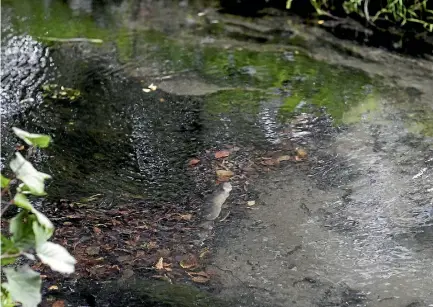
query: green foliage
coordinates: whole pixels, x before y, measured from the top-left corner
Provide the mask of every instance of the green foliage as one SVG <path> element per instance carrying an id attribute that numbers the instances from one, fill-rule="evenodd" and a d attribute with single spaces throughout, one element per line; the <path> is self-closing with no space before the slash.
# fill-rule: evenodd
<path id="1" fill-rule="evenodd" d="M 2 285 L 7 291 L 10 295 L 13 301 L 19 301 L 23 307 L 36 307 L 41 300 L 41 295 L 40 291 L 41 287 L 41 281 L 40 274 L 32 270 L 29 266 L 25 265 L 17 269 L 9 268 L 5 268 L 4 271 L 8 281 L 7 283 L 3 283 Z"/>
<path id="2" fill-rule="evenodd" d="M 12 180 L 8 179 L 2 175 L 1 179 L 2 185 L 2 195 L 7 195 L 10 190 L 10 185 L 16 185 L 16 195 L 10 197 L 9 201 L 2 208 L 2 214 L 7 210 L 9 206 L 14 205 L 20 208 L 20 212 L 9 221 L 9 237 L 1 233 L 1 265 L 14 264 L 19 257 L 24 256 L 32 260 L 36 259 L 32 252 L 36 251 L 36 256 L 53 270 L 63 273 L 70 273 L 74 272 L 75 259 L 71 256 L 65 248 L 57 244 L 47 241 L 52 235 L 54 231 L 54 224 L 43 214 L 35 209 L 25 194 L 38 196 L 45 195 L 45 180 L 52 177 L 47 174 L 37 171 L 20 153 L 16 153 L 9 166 L 16 176 Z M 29 266 L 25 265 L 17 268 L 5 268 L 4 271 L 7 281 L 1 285 L 1 306 L 16 306 L 18 302 L 24 307 L 36 307 L 41 301 L 41 281 L 40 274 L 32 270 Z M 17 128 L 12 128 L 15 134 L 30 146 L 44 148 L 48 146 L 51 140 L 49 136 L 29 133 Z"/>
<path id="3" fill-rule="evenodd" d="M 15 127 L 12 128 L 16 136 L 17 136 L 26 142 L 26 144 L 31 145 L 42 148 L 48 147 L 49 144 L 51 140 L 51 137 L 46 135 L 36 134 L 29 133 L 25 131 Z"/>
<path id="4" fill-rule="evenodd" d="M 76 100 L 81 96 L 81 92 L 79 90 L 65 87 L 57 84 L 47 84 L 42 86 L 43 94 L 44 97 L 56 100 L 60 100 L 69 101 L 71 102 Z"/>
<path id="5" fill-rule="evenodd" d="M 346 13 L 354 13 L 360 15 L 372 24 L 379 20 L 386 20 L 401 26 L 409 23 L 416 24 L 421 24 L 424 28 L 430 32 L 433 32 L 433 10 L 429 10 L 427 6 L 428 0 L 416 0 L 412 1 L 404 0 L 388 0 L 381 2 L 383 3 L 381 9 L 376 12 L 369 12 L 369 6 L 370 0 L 343 0 L 342 5 Z M 335 1 L 329 0 L 309 0 L 319 15 L 330 15 L 330 12 L 335 4 Z M 288 0 L 286 5 L 289 10 L 293 0 Z"/>

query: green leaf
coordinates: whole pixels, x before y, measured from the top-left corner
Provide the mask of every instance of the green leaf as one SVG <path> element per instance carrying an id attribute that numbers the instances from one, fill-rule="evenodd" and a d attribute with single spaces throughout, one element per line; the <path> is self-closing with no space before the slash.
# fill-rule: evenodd
<path id="1" fill-rule="evenodd" d="M 8 186 L 10 182 L 10 179 L 7 178 L 2 175 L 0 175 L 1 177 L 1 187 L 2 189 Z"/>
<path id="2" fill-rule="evenodd" d="M 27 250 L 35 245 L 35 235 L 33 231 L 33 226 L 32 228 L 33 223 L 36 219 L 36 216 L 30 215 L 28 211 L 23 211 L 10 220 L 9 230 L 12 235 L 11 240 L 19 250 Z"/>
<path id="3" fill-rule="evenodd" d="M 6 289 L 4 286 L 4 284 L 3 283 L 1 287 L 0 300 L 0 306 L 5 307 L 15 307 L 16 305 L 13 301 L 10 294 Z"/>
<path id="4" fill-rule="evenodd" d="M 35 235 L 35 245 L 38 246 L 43 244 L 51 237 L 53 233 L 53 229 L 48 229 L 44 227 L 42 227 L 39 223 L 35 221 L 32 226 L 34 235 Z"/>
<path id="5" fill-rule="evenodd" d="M 73 273 L 75 269 L 75 265 L 76 261 L 62 245 L 56 244 L 52 242 L 45 242 L 36 246 L 36 251 L 37 255 L 42 262 L 50 266 L 52 270 L 68 274 Z"/>
<path id="6" fill-rule="evenodd" d="M 18 257 L 9 257 L 7 258 L 1 258 L 1 262 L 0 260 L 1 266 L 3 266 L 15 263 L 15 262 L 17 258 Z"/>
<path id="7" fill-rule="evenodd" d="M 51 137 L 47 135 L 37 134 L 33 134 L 20 129 L 15 127 L 12 128 L 16 136 L 20 138 L 25 141 L 28 145 L 30 145 L 42 148 L 48 147 L 49 144 L 51 140 Z"/>
<path id="8" fill-rule="evenodd" d="M 4 268 L 3 271 L 5 273 L 8 282 L 3 284 L 3 285 L 10 294 L 13 300 L 21 303 L 23 307 L 37 307 L 41 300 L 41 281 L 40 274 L 30 269 L 31 268 L 27 265 L 20 267 L 16 270 L 12 268 Z"/>
<path id="9" fill-rule="evenodd" d="M 19 153 L 15 153 L 16 157 L 10 162 L 10 166 L 12 170 L 16 175 L 17 178 L 24 182 L 32 194 L 37 195 L 44 195 L 46 194 L 44 189 L 45 187 L 44 183 L 45 179 L 51 178 L 51 176 L 47 174 L 37 171 L 30 162 L 29 162 Z"/>
<path id="10" fill-rule="evenodd" d="M 5 255 L 14 255 L 19 253 L 19 250 L 15 245 L 13 241 L 1 234 L 1 251 L 2 257 L 5 257 Z M 1 258 L 1 266 L 9 264 L 14 263 L 17 257 L 9 257 L 5 258 Z"/>
<path id="11" fill-rule="evenodd" d="M 34 208 L 27 198 L 24 194 L 19 193 L 15 195 L 14 200 L 14 204 L 33 213 L 36 217 L 39 223 L 43 226 L 48 230 L 51 230 L 51 234 L 54 227 L 54 226 L 50 220 L 43 214 Z"/>

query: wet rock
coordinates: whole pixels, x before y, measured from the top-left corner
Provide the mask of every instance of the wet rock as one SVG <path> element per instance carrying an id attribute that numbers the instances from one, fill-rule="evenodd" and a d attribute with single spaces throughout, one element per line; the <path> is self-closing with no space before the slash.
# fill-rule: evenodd
<path id="1" fill-rule="evenodd" d="M 203 214 L 203 218 L 208 221 L 212 221 L 216 219 L 220 214 L 222 205 L 224 204 L 226 200 L 229 196 L 232 189 L 231 183 L 226 182 L 217 188 L 217 190 L 206 200 L 205 207 Z"/>

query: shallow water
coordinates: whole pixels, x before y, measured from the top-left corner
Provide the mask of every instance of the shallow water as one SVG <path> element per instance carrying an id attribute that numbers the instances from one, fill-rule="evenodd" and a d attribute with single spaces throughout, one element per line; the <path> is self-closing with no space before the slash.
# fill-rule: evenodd
<path id="1" fill-rule="evenodd" d="M 258 149 L 276 149 L 291 139 L 310 153 L 307 162 L 287 165 L 254 181 L 253 186 L 261 195 L 247 220 L 235 221 L 226 229 L 220 229 L 215 264 L 230 270 L 232 274 L 222 272 L 223 294 L 239 299 L 239 305 L 256 306 L 433 306 L 433 272 L 430 265 L 433 255 L 432 163 L 433 107 L 430 99 L 409 91 L 390 89 L 382 85 L 386 80 L 379 81 L 360 71 L 315 61 L 299 50 L 245 42 L 241 48 L 231 40 L 224 40 L 224 31 L 196 16 L 200 8 L 184 6 L 174 9 L 161 4 L 150 7 L 140 2 L 124 1 L 119 5 L 93 6 L 91 16 L 87 5 L 81 14 L 77 10 L 78 0 L 70 8 L 64 2 L 4 1 L 2 5 L 2 60 L 2 92 L 2 160 L 4 164 L 16 141 L 8 132 L 12 125 L 52 135 L 55 141 L 50 149 L 37 154 L 35 162 L 56 179 L 48 186 L 51 198 L 78 199 L 102 193 L 101 205 L 112 206 L 127 200 L 176 200 L 181 205 L 187 203 L 189 195 L 196 192 L 196 181 L 187 171 L 187 160 L 203 152 L 228 145 Z M 80 90 L 82 96 L 74 102 L 43 98 L 42 83 L 57 84 Z M 64 43 L 48 42 L 50 37 L 66 39 L 80 37 L 102 39 L 105 43 L 74 42 Z M 291 138 L 286 129 L 299 121 Z M 152 82 L 159 88 L 155 91 L 143 92 Z"/>

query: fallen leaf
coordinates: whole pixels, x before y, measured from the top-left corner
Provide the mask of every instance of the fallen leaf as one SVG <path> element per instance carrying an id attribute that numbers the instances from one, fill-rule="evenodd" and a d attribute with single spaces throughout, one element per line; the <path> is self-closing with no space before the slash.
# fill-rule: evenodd
<path id="1" fill-rule="evenodd" d="M 324 20 L 319 20 L 316 22 L 320 25 L 322 25 L 324 22 Z"/>
<path id="2" fill-rule="evenodd" d="M 59 289 L 57 285 L 53 285 L 49 287 L 48 290 L 52 291 L 57 290 Z"/>
<path id="3" fill-rule="evenodd" d="M 153 83 L 147 87 L 149 88 L 149 89 L 153 91 L 155 91 L 157 89 L 157 85 L 156 87 Z"/>
<path id="4" fill-rule="evenodd" d="M 179 263 L 182 268 L 186 269 L 190 269 L 196 267 L 198 264 L 196 257 L 193 255 L 189 255 L 187 259 L 184 259 Z"/>
<path id="5" fill-rule="evenodd" d="M 292 157 L 288 155 L 284 155 L 282 156 L 281 156 L 277 158 L 278 162 L 286 161 L 290 161 L 292 158 Z"/>
<path id="6" fill-rule="evenodd" d="M 218 178 L 218 180 L 223 181 L 229 181 L 227 180 L 235 174 L 231 171 L 227 170 L 216 170 L 216 174 Z"/>
<path id="7" fill-rule="evenodd" d="M 195 277 L 191 277 L 191 279 L 193 282 L 200 283 L 207 283 L 209 280 L 210 279 L 202 276 L 193 276 Z"/>
<path id="8" fill-rule="evenodd" d="M 272 166 L 279 163 L 279 161 L 272 158 L 262 158 L 261 164 L 269 166 Z"/>
<path id="9" fill-rule="evenodd" d="M 158 261 L 155 265 L 154 267 L 156 268 L 154 269 L 161 270 L 164 268 L 163 263 L 163 259 L 161 256 Z"/>
<path id="10" fill-rule="evenodd" d="M 52 306 L 53 307 L 64 307 L 65 305 L 64 301 L 62 300 L 57 300 L 59 301 L 55 301 Z"/>
<path id="11" fill-rule="evenodd" d="M 101 229 L 95 226 L 94 228 L 93 226 L 93 230 L 96 234 L 100 234 L 101 233 Z"/>
<path id="12" fill-rule="evenodd" d="M 206 248 L 200 253 L 199 258 L 203 258 L 209 254 L 210 254 L 210 252 L 208 248 Z"/>
<path id="13" fill-rule="evenodd" d="M 307 153 L 304 149 L 300 148 L 297 148 L 296 151 L 297 156 L 300 158 L 305 158 L 307 157 Z"/>
<path id="14" fill-rule="evenodd" d="M 255 201 L 248 201 L 247 204 L 249 206 L 254 206 L 255 205 Z"/>
<path id="15" fill-rule="evenodd" d="M 180 217 L 182 220 L 187 220 L 187 221 L 191 220 L 192 216 L 192 214 L 181 214 Z"/>
<path id="16" fill-rule="evenodd" d="M 223 151 L 217 151 L 215 154 L 215 158 L 218 159 L 228 157 L 230 154 L 230 152 L 226 150 L 221 150 Z"/>
<path id="17" fill-rule="evenodd" d="M 186 273 L 192 277 L 195 276 L 199 276 L 207 278 L 209 278 L 209 276 L 206 272 L 202 271 L 198 272 L 188 272 Z"/>
<path id="18" fill-rule="evenodd" d="M 86 248 L 86 254 L 93 256 L 98 255 L 100 251 L 100 247 L 98 246 L 90 246 Z"/>
<path id="19" fill-rule="evenodd" d="M 200 160 L 195 158 L 194 158 L 189 161 L 188 166 L 194 166 L 198 164 L 199 162 L 200 164 Z"/>

